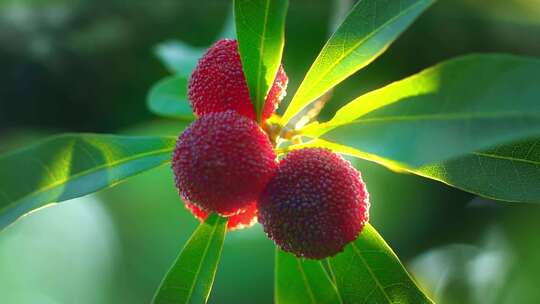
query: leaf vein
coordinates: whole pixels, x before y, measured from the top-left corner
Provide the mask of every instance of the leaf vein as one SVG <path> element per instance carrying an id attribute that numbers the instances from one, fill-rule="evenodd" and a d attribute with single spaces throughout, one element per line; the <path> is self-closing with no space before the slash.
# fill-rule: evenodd
<path id="1" fill-rule="evenodd" d="M 391 24 L 399 18 L 411 11 L 421 4 L 424 4 L 425 1 L 419 1 L 406 9 L 402 10 L 398 14 L 391 18 L 380 26 L 375 30 L 371 32 L 363 39 L 354 44 L 344 53 L 337 59 L 323 72 L 318 74 L 321 75 L 314 81 L 312 81 L 313 85 L 311 87 L 315 86 L 331 72 L 344 58 L 348 56 L 352 53 L 361 45 L 371 38 L 376 35 L 390 24 Z M 298 109 L 299 111 L 307 106 L 305 104 L 302 108 Z M 334 38 L 334 34 L 330 39 L 330 41 Z M 318 57 L 314 62 L 318 62 Z M 356 5 L 360 5 L 361 1 Z M 321 58 L 325 55 L 321 54 Z M 292 117 L 293 116 L 297 113 L 293 113 Z M 309 87 L 305 90 L 310 89 Z M 342 43 L 345 44 L 345 41 Z M 293 100 L 295 99 L 293 96 Z M 300 90 L 296 91 L 299 92 Z"/>
<path id="2" fill-rule="evenodd" d="M 196 282 L 202 268 L 202 266 L 203 262 L 206 257 L 208 250 L 216 232 L 219 225 L 219 218 L 218 218 L 216 223 L 215 223 L 211 234 L 205 247 L 205 249 L 201 257 L 199 264 L 195 273 L 195 277 L 190 287 L 188 292 L 188 296 L 186 298 L 186 302 L 184 303 L 188 303 L 192 300 L 191 299 Z"/>
<path id="3" fill-rule="evenodd" d="M 53 189 L 58 186 L 63 184 L 71 180 L 73 180 L 85 175 L 93 173 L 105 168 L 118 166 L 130 161 L 133 160 L 155 155 L 163 154 L 168 152 L 172 152 L 173 148 L 166 148 L 168 149 L 153 150 L 155 151 L 143 153 L 129 157 L 120 159 L 116 161 L 108 163 L 81 171 L 68 177 L 57 181 L 46 186 L 31 192 L 17 199 L 11 203 L 1 208 L 0 209 L 0 213 L 4 212 L 7 209 L 23 200 L 38 194 L 40 194 Z"/>
<path id="4" fill-rule="evenodd" d="M 259 100 L 260 98 L 262 87 L 261 79 L 262 69 L 263 60 L 262 59 L 264 52 L 265 41 L 267 26 L 269 12 L 270 2 L 272 0 L 267 0 L 265 5 L 265 9 L 263 26 L 259 48 L 259 54 L 260 56 L 258 64 L 257 75 L 257 84 L 255 96 L 256 107 L 256 111 L 257 119 L 261 119 L 259 117 L 261 111 L 261 107 L 264 102 Z"/>
<path id="5" fill-rule="evenodd" d="M 540 161 L 536 161 L 525 159 L 517 158 L 506 156 L 493 154 L 482 152 L 473 152 L 471 153 L 480 156 L 490 158 L 505 160 L 519 162 L 535 165 L 540 165 Z"/>
<path id="6" fill-rule="evenodd" d="M 316 303 L 316 300 L 310 285 L 308 281 L 307 277 L 303 269 L 303 267 L 300 260 L 296 258 L 295 259 L 297 263 L 298 269 L 302 277 L 302 279 L 304 283 L 304 285 L 312 303 Z"/>
<path id="7" fill-rule="evenodd" d="M 359 257 L 373 279 L 376 285 L 384 296 L 388 303 L 392 303 L 391 299 L 390 299 L 385 291 L 385 290 L 378 278 L 373 272 L 370 266 L 364 258 L 362 254 L 359 249 L 358 249 L 354 243 L 351 243 L 352 247 Z"/>

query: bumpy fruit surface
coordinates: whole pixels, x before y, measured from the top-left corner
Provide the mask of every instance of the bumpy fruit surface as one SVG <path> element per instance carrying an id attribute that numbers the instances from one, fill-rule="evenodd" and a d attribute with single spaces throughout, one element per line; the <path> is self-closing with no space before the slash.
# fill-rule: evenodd
<path id="1" fill-rule="evenodd" d="M 368 211 L 369 207 L 368 194 L 359 172 L 340 156 L 326 149 L 310 148 L 291 152 L 279 163 L 277 172 L 268 184 L 259 201 L 259 220 L 268 236 L 283 250 L 305 258 L 319 259 L 334 255 L 342 250 L 345 245 L 354 240 L 361 231 L 368 219 Z"/>
<path id="2" fill-rule="evenodd" d="M 198 117 L 211 113 L 233 110 L 242 115 L 255 120 L 255 111 L 250 99 L 249 91 L 243 70 L 236 40 L 223 39 L 215 43 L 201 58 L 192 74 L 189 82 L 188 91 L 189 98 L 194 112 Z M 288 79 L 281 65 L 272 86 L 267 96 L 261 116 L 263 121 L 271 116 L 285 95 Z"/>
<path id="3" fill-rule="evenodd" d="M 237 214 L 232 215 L 228 217 L 228 221 L 227 226 L 228 230 L 236 230 L 241 229 L 248 228 L 254 225 L 257 221 L 257 210 L 256 203 L 251 203 L 244 208 L 239 210 Z M 201 221 L 204 221 L 207 217 L 209 213 L 203 210 L 193 203 L 185 202 L 185 206 L 195 217 Z"/>
<path id="4" fill-rule="evenodd" d="M 172 167 L 175 174 L 175 182 L 183 199 L 193 203 L 205 211 L 216 212 L 223 216 L 228 216 L 238 213 L 249 204 L 255 202 L 271 177 L 276 169 L 276 157 L 271 144 L 267 136 L 255 122 L 232 111 L 205 115 L 191 124 L 178 138 L 172 161 Z"/>

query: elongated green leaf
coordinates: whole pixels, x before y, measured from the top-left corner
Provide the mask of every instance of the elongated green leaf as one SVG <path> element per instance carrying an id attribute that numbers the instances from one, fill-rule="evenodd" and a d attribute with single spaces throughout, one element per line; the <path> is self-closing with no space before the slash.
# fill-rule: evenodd
<path id="1" fill-rule="evenodd" d="M 413 173 L 437 180 L 466 191 L 492 199 L 516 202 L 540 203 L 540 138 L 501 146 L 480 152 L 475 152 L 459 158 L 410 170 Z"/>
<path id="2" fill-rule="evenodd" d="M 188 241 L 162 282 L 153 299 L 153 303 L 160 304 L 199 303 L 206 303 L 210 293 L 220 258 L 226 232 L 227 222 L 227 218 L 222 218 L 215 214 L 211 214 L 197 229 Z"/>
<path id="3" fill-rule="evenodd" d="M 338 290 L 344 303 L 399 303 L 408 304 L 433 303 L 416 285 L 392 250 L 374 228 L 368 223 L 357 240 L 346 246 L 343 252 L 330 259 L 330 265 L 336 280 Z"/>
<path id="4" fill-rule="evenodd" d="M 353 5 L 354 0 L 332 0 L 332 8 L 328 25 L 328 36 L 330 37 L 337 30 L 348 14 L 350 12 Z"/>
<path id="5" fill-rule="evenodd" d="M 302 82 L 282 118 L 281 125 L 286 125 L 291 119 L 305 107 L 333 87 L 360 69 L 366 66 L 384 52 L 395 39 L 426 9 L 432 4 L 435 0 L 362 0 L 357 3 L 344 21 L 323 48 Z"/>
<path id="6" fill-rule="evenodd" d="M 184 120 L 193 120 L 195 118 L 190 105 L 187 99 L 187 81 L 185 77 L 181 76 L 173 76 L 164 79 L 155 84 L 150 91 L 147 100 L 147 105 L 151 112 L 155 114 L 167 117 L 178 118 Z"/>
<path id="7" fill-rule="evenodd" d="M 472 55 L 451 60 L 435 66 L 415 75 L 359 97 L 339 110 L 333 119 L 326 123 L 308 125 L 303 132 L 306 135 L 355 148 L 362 151 L 405 164 L 414 168 L 450 159 L 476 151 L 481 151 L 494 146 L 535 136 L 540 134 L 540 88 L 536 80 L 540 78 L 540 60 L 529 59 L 505 55 Z"/>
<path id="8" fill-rule="evenodd" d="M 170 160 L 172 151 L 175 145 L 175 139 L 168 137 L 136 137 L 90 134 L 68 134 L 52 137 L 37 143 L 29 147 L 0 156 L 0 229 L 4 228 L 21 216 L 35 209 L 52 202 L 59 202 L 88 194 L 103 188 L 114 185 L 128 177 L 163 164 Z"/>
<path id="9" fill-rule="evenodd" d="M 338 153 L 359 158 L 378 163 L 395 171 L 412 173 L 435 180 L 471 193 L 492 199 L 515 202 L 540 203 L 540 149 L 540 139 L 526 140 L 521 142 L 500 146 L 481 152 L 474 152 L 458 158 L 417 168 L 413 168 L 404 164 L 363 152 L 354 148 L 318 139 L 306 143 L 294 145 L 277 151 L 281 155 L 288 151 L 311 147 L 319 147 L 326 148 Z"/>
<path id="10" fill-rule="evenodd" d="M 284 31 L 285 19 L 288 6 L 288 0 L 263 0 L 259 1 L 243 0 L 234 0 L 236 31 L 238 38 L 239 50 L 244 71 L 249 89 L 252 102 L 259 121 L 266 96 L 273 82 L 281 62 L 282 53 L 284 45 Z"/>
<path id="11" fill-rule="evenodd" d="M 276 249 L 275 282 L 275 302 L 279 304 L 298 303 L 341 303 L 336 287 L 327 274 L 320 261 L 309 260 L 297 258 L 293 255 Z"/>

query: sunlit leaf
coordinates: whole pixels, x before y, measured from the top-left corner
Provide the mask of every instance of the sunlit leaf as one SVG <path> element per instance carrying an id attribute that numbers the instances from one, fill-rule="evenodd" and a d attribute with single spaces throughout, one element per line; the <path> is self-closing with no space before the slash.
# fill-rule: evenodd
<path id="1" fill-rule="evenodd" d="M 481 152 L 473 152 L 458 158 L 417 168 L 413 168 L 404 164 L 400 163 L 358 150 L 354 148 L 318 139 L 295 145 L 277 151 L 281 155 L 288 151 L 311 147 L 320 147 L 330 149 L 334 152 L 363 159 L 377 163 L 398 172 L 406 172 L 415 174 L 442 182 L 446 184 L 477 195 L 497 200 L 517 202 L 540 203 L 540 149 L 540 140 L 536 139 L 500 146 Z"/>
<path id="2" fill-rule="evenodd" d="M 540 134 L 540 87 L 536 80 L 540 78 L 540 60 L 516 57 L 507 55 L 471 55 L 444 62 L 415 75 L 359 97 L 339 110 L 332 120 L 326 123 L 309 125 L 302 131 L 305 135 L 352 147 L 364 152 L 405 164 L 411 167 L 417 167 L 454 158 L 475 151 L 482 151 L 494 146 L 523 139 Z"/>
<path id="3" fill-rule="evenodd" d="M 195 303 L 206 303 L 210 293 L 220 258 L 226 231 L 227 219 L 212 213 L 197 229 L 186 244 L 160 285 L 153 299 L 153 303 L 160 304 Z"/>
<path id="4" fill-rule="evenodd" d="M 155 54 L 163 63 L 167 69 L 171 72 L 187 78 L 191 75 L 192 70 L 196 67 L 198 60 L 204 53 L 206 49 L 192 46 L 184 42 L 176 40 L 171 40 L 158 44 L 155 49 Z"/>
<path id="5" fill-rule="evenodd" d="M 341 303 L 336 287 L 327 274 L 320 261 L 297 258 L 293 255 L 276 249 L 275 281 L 275 302 L 280 304 L 297 303 Z"/>
<path id="6" fill-rule="evenodd" d="M 150 91 L 147 100 L 147 105 L 150 111 L 158 115 L 186 120 L 193 120 L 195 118 L 190 105 L 187 99 L 187 81 L 185 77 L 181 76 L 173 76 L 164 79 L 155 84 Z"/>
<path id="7" fill-rule="evenodd" d="M 21 216 L 33 210 L 52 202 L 59 202 L 85 195 L 115 184 L 128 177 L 163 164 L 170 160 L 172 151 L 175 145 L 175 138 L 169 137 L 139 137 L 86 134 L 67 134 L 48 138 L 29 147 L 11 152 L 0 156 L 0 229 L 4 228 Z"/>
<path id="8" fill-rule="evenodd" d="M 440 181 L 463 190 L 489 198 L 500 200 L 517 202 L 540 203 L 540 138 L 496 147 L 486 151 L 472 153 L 462 157 L 412 170 L 411 172 Z"/>
<path id="9" fill-rule="evenodd" d="M 333 87 L 360 69 L 366 66 L 386 50 L 391 43 L 426 9 L 432 4 L 435 0 L 362 0 L 357 3 L 344 21 L 323 48 L 302 82 L 282 118 L 282 125 L 286 125 L 291 119 L 305 107 Z"/>
<path id="10" fill-rule="evenodd" d="M 335 277 L 337 288 L 344 303 L 409 303 L 413 304 L 428 303 L 433 303 L 417 286 L 392 250 L 374 228 L 368 223 L 357 240 L 346 246 L 343 252 L 328 260 Z"/>
<path id="11" fill-rule="evenodd" d="M 244 71 L 249 89 L 252 102 L 259 121 L 266 96 L 274 80 L 280 64 L 284 45 L 284 32 L 285 20 L 288 4 L 288 0 L 264 0 L 260 1 L 240 0 L 234 0 L 236 32 L 238 39 L 239 50 Z"/>
<path id="12" fill-rule="evenodd" d="M 281 156 L 291 151 L 296 150 L 307 148 L 325 148 L 333 151 L 340 154 L 351 156 L 371 161 L 382 165 L 395 171 L 400 172 L 400 171 L 404 172 L 408 171 L 405 165 L 367 153 L 351 147 L 344 145 L 338 144 L 317 138 L 315 139 L 309 140 L 303 143 L 295 144 L 284 148 L 276 149 L 277 156 Z"/>
<path id="13" fill-rule="evenodd" d="M 354 0 L 332 0 L 332 8 L 328 24 L 329 36 L 331 36 L 338 28 L 346 17 L 353 5 Z"/>

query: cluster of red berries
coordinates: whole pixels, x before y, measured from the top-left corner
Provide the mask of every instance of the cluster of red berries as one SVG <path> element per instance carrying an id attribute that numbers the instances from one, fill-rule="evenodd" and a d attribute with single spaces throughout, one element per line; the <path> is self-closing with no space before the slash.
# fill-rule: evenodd
<path id="1" fill-rule="evenodd" d="M 357 237 L 368 219 L 368 195 L 359 173 L 344 159 L 328 150 L 315 148 L 294 151 L 278 162 L 269 137 L 256 122 L 254 109 L 251 103 L 236 40 L 220 40 L 210 48 L 200 60 L 190 79 L 188 88 L 191 105 L 198 118 L 179 136 L 172 162 L 176 185 L 188 209 L 200 220 L 204 220 L 210 211 L 229 218 L 228 229 L 235 229 L 252 226 L 258 218 L 266 233 L 282 249 L 302 257 L 319 259 L 336 254 Z M 270 117 L 285 94 L 288 79 L 281 66 L 266 99 L 262 114 L 262 122 Z"/>

